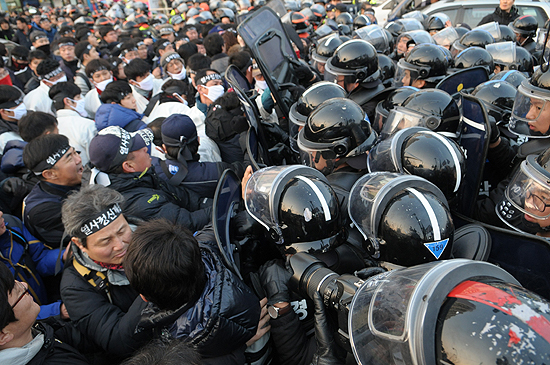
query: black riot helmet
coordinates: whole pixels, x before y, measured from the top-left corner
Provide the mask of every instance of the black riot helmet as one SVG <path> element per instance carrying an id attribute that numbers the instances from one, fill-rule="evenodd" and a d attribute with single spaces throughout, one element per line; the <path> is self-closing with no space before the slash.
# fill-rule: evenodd
<path id="1" fill-rule="evenodd" d="M 370 255 L 379 260 L 402 266 L 410 266 L 432 261 L 450 258 L 454 235 L 454 226 L 445 196 L 435 185 L 420 177 L 386 172 L 377 172 L 364 175 L 354 184 L 350 191 L 348 207 L 349 216 L 364 238 L 364 245 Z"/>
<path id="2" fill-rule="evenodd" d="M 306 16 L 300 12 L 296 11 L 297 12 L 290 12 L 290 21 L 292 26 L 296 31 L 299 35 L 311 32 L 311 27 L 308 20 Z"/>
<path id="3" fill-rule="evenodd" d="M 514 33 L 518 34 L 524 38 L 528 38 L 529 37 L 534 38 L 536 34 L 538 27 L 538 23 L 535 17 L 529 15 L 525 15 L 515 19 L 509 26 L 514 32 Z"/>
<path id="4" fill-rule="evenodd" d="M 398 131 L 405 128 L 416 126 L 424 127 L 436 132 L 440 133 L 449 138 L 458 139 L 460 132 L 461 122 L 462 118 L 460 109 L 456 101 L 447 92 L 437 89 L 425 89 L 417 92 L 408 97 L 403 103 L 401 107 L 395 107 L 390 113 L 380 135 L 381 139 L 385 139 Z"/>
<path id="5" fill-rule="evenodd" d="M 413 82 L 417 80 L 423 80 L 430 84 L 435 84 L 442 80 L 446 75 L 448 64 L 447 57 L 444 51 L 438 46 L 434 44 L 419 44 L 412 49 L 404 59 L 399 60 L 394 80 L 395 86 L 412 86 Z M 408 79 L 408 85 L 406 83 Z"/>
<path id="6" fill-rule="evenodd" d="M 370 18 L 365 15 L 358 15 L 353 21 L 353 26 L 354 30 L 356 30 L 365 26 L 371 25 L 372 23 L 370 19 Z"/>
<path id="7" fill-rule="evenodd" d="M 431 15 L 428 20 L 428 23 L 426 29 L 430 33 L 439 31 L 445 28 L 446 26 L 446 22 L 450 20 L 448 16 L 446 14 L 442 13 L 438 13 Z"/>
<path id="8" fill-rule="evenodd" d="M 417 88 L 408 86 L 404 86 L 396 89 L 391 92 L 386 99 L 381 101 L 377 104 L 375 118 L 372 124 L 373 129 L 378 133 L 380 133 L 384 125 L 391 110 L 397 106 L 401 106 L 404 101 L 411 95 L 420 90 Z"/>
<path id="9" fill-rule="evenodd" d="M 515 34 L 513 30 L 509 27 L 504 25 L 499 25 L 500 30 L 501 34 L 501 38 L 494 41 L 498 42 L 502 42 L 511 41 L 515 42 L 516 40 Z"/>
<path id="10" fill-rule="evenodd" d="M 310 16 L 310 22 L 316 25 L 319 25 L 323 20 L 326 16 L 326 12 L 325 7 L 319 4 L 315 4 L 310 7 L 310 9 L 312 12 L 312 16 Z"/>
<path id="11" fill-rule="evenodd" d="M 378 54 L 378 59 L 379 67 L 382 73 L 383 77 L 383 83 L 386 87 L 390 87 L 392 83 L 396 68 L 394 62 L 391 60 L 392 59 L 384 54 Z"/>
<path id="12" fill-rule="evenodd" d="M 508 70 L 517 70 L 525 73 L 529 75 L 533 74 L 533 59 L 530 53 L 522 47 L 517 46 L 515 42 L 501 42 L 485 46 L 487 51 L 492 55 L 495 66 L 499 66 L 500 72 Z"/>
<path id="13" fill-rule="evenodd" d="M 355 33 L 354 38 L 359 38 L 368 42 L 375 47 L 378 53 L 389 54 L 392 48 L 392 37 L 388 35 L 389 32 L 376 24 L 366 26 L 356 30 Z"/>
<path id="14" fill-rule="evenodd" d="M 494 70 L 494 65 L 493 58 L 489 52 L 485 49 L 478 47 L 469 47 L 457 55 L 454 60 L 454 68 L 459 69 L 464 69 L 473 67 L 480 66 L 484 67 L 487 71 L 488 75 L 492 74 Z"/>
<path id="15" fill-rule="evenodd" d="M 469 47 L 478 47 L 485 48 L 486 45 L 494 43 L 495 41 L 492 35 L 488 31 L 481 29 L 476 29 L 469 31 L 465 34 L 458 40 L 454 42 L 451 48 L 451 52 L 455 55 Z"/>
<path id="16" fill-rule="evenodd" d="M 308 116 L 305 126 L 298 132 L 298 145 L 302 163 L 315 168 L 327 175 L 347 159 L 366 153 L 371 148 L 377 137 L 369 122 L 365 120 L 365 114 L 359 105 L 350 99 L 342 98 L 333 98 L 322 103 Z"/>
<path id="17" fill-rule="evenodd" d="M 515 70 L 508 70 L 510 71 L 500 72 L 498 73 L 493 75 L 490 79 L 491 80 L 498 80 L 505 81 L 511 84 L 516 88 L 520 86 L 522 82 L 528 79 L 526 75 L 519 71 Z"/>
<path id="18" fill-rule="evenodd" d="M 246 184 L 244 198 L 247 212 L 268 231 L 273 242 L 280 246 L 284 253 L 293 254 L 300 252 L 324 252 L 342 243 L 345 239 L 345 232 L 342 225 L 338 198 L 325 177 L 318 171 L 307 166 L 295 165 L 277 166 L 264 168 L 254 173 Z"/>
<path id="19" fill-rule="evenodd" d="M 481 100 L 487 109 L 489 115 L 493 117 L 496 122 L 504 121 L 508 121 L 511 114 L 517 90 L 513 85 L 505 81 L 495 80 L 491 80 L 480 84 L 472 91 L 472 95 Z"/>
<path id="20" fill-rule="evenodd" d="M 343 12 L 337 16 L 335 20 L 337 24 L 342 25 L 346 25 L 350 27 L 354 26 L 353 25 L 353 17 L 347 12 Z"/>
<path id="21" fill-rule="evenodd" d="M 315 67 L 319 72 L 324 73 L 324 70 L 326 62 L 333 55 L 335 51 L 344 41 L 336 34 L 331 34 L 327 36 L 322 38 L 318 42 L 316 47 L 312 51 L 311 57 L 313 61 Z"/>
<path id="22" fill-rule="evenodd" d="M 465 176 L 465 157 L 457 143 L 439 134 L 422 127 L 412 127 L 401 130 L 392 136 L 373 147 L 369 153 L 367 161 L 369 172 L 383 171 L 404 173 L 422 177 L 434 184 L 442 191 L 448 201 L 455 197 Z"/>
<path id="23" fill-rule="evenodd" d="M 344 43 L 336 49 L 333 56 L 328 59 L 325 65 L 325 80 L 334 82 L 338 81 L 338 76 L 344 76 L 344 85 L 352 84 L 357 82 L 368 84 L 380 84 L 382 76 L 378 66 L 378 59 L 376 49 L 369 43 L 363 40 L 358 39 L 354 39 Z"/>
<path id="24" fill-rule="evenodd" d="M 518 281 L 503 269 L 487 262 L 459 259 L 428 263 L 408 268 L 393 270 L 370 278 L 356 291 L 349 310 L 349 333 L 355 357 L 359 364 L 457 364 L 466 365 L 491 364 L 547 364 L 549 360 L 550 303 L 540 296 L 521 287 Z M 399 354 L 397 361 L 394 354 Z"/>

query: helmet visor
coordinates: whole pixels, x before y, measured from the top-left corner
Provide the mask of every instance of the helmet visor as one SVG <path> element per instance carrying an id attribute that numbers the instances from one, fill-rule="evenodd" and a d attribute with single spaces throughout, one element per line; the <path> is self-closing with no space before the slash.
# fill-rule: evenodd
<path id="1" fill-rule="evenodd" d="M 403 27 L 405 32 L 406 32 L 414 30 L 424 30 L 424 27 L 420 21 L 416 19 L 412 18 L 404 18 L 397 21 L 402 24 Z"/>
<path id="2" fill-rule="evenodd" d="M 392 84 L 393 87 L 411 86 L 414 81 L 418 79 L 420 72 L 421 68 L 414 66 L 404 60 L 404 59 L 400 59 L 397 65 L 396 70 Z M 429 70 L 426 71 L 429 73 Z"/>
<path id="3" fill-rule="evenodd" d="M 388 118 L 383 127 L 380 135 L 381 139 L 386 139 L 400 130 L 411 127 L 424 127 L 434 131 L 439 125 L 441 120 L 437 117 L 432 115 L 427 116 L 397 105 L 395 108 L 390 111 Z"/>
<path id="4" fill-rule="evenodd" d="M 539 219 L 544 219 L 550 217 L 550 187 L 546 182 L 547 178 L 528 163 L 525 159 L 521 164 L 519 169 L 510 182 L 505 192 L 506 197 L 517 209 L 530 216 Z"/>
<path id="5" fill-rule="evenodd" d="M 433 39 L 437 45 L 446 46 L 451 46 L 459 37 L 459 36 L 456 30 L 452 27 L 448 27 L 439 31 L 432 36 Z"/>
<path id="6" fill-rule="evenodd" d="M 475 28 L 473 29 L 479 29 L 484 30 L 488 32 L 492 35 L 495 40 L 501 39 L 502 36 L 498 22 L 491 22 L 482 25 Z"/>
<path id="7" fill-rule="evenodd" d="M 387 44 L 389 43 L 386 32 L 378 25 L 370 25 L 357 29 L 355 32 L 358 37 L 369 42 L 374 45 L 377 44 Z"/>
<path id="8" fill-rule="evenodd" d="M 384 140 L 379 143 L 370 150 L 367 159 L 368 172 L 388 171 L 386 172 L 402 172 L 398 162 L 398 157 L 396 156 L 398 152 L 396 144 L 397 134 L 396 134 L 391 137 Z"/>
<path id="9" fill-rule="evenodd" d="M 516 44 L 513 42 L 500 42 L 486 45 L 485 48 L 492 56 L 495 64 L 499 64 L 506 65 L 508 69 L 513 69 L 517 68 L 516 64 Z"/>
<path id="10" fill-rule="evenodd" d="M 330 82 L 336 83 L 343 87 L 344 87 L 344 76 L 354 76 L 358 70 L 349 70 L 340 68 L 333 66 L 330 61 L 331 59 L 330 57 L 325 64 L 324 76 L 324 80 Z"/>
<path id="11" fill-rule="evenodd" d="M 389 114 L 389 113 L 383 106 L 383 101 L 382 101 L 377 104 L 376 109 L 375 117 L 372 123 L 372 126 L 374 130 L 379 134 L 382 129 L 382 128 L 386 121 Z"/>
<path id="12" fill-rule="evenodd" d="M 522 136 L 526 136 L 532 138 L 548 138 L 550 134 L 550 102 L 548 93 L 538 88 L 531 85 L 528 81 L 524 81 L 519 87 L 516 95 L 508 128 L 513 133 Z"/>
<path id="13" fill-rule="evenodd" d="M 457 40 L 453 42 L 451 47 L 450 49 L 452 57 L 455 58 L 461 52 L 467 48 L 463 45 L 461 44 L 459 39 L 457 39 Z"/>

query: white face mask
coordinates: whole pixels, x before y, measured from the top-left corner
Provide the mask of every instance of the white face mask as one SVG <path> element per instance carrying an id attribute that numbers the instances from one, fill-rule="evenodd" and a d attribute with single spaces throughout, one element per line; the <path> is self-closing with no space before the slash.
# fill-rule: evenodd
<path id="1" fill-rule="evenodd" d="M 266 81 L 256 80 L 256 86 L 258 89 L 262 91 L 266 89 L 268 86 Z"/>
<path id="2" fill-rule="evenodd" d="M 57 80 L 55 81 L 45 80 L 49 82 L 47 83 L 50 83 L 50 87 L 51 87 L 57 84 L 58 83 L 63 82 L 67 82 L 68 80 L 66 75 L 63 76 Z"/>
<path id="3" fill-rule="evenodd" d="M 100 82 L 95 84 L 96 88 L 101 91 L 103 92 L 108 84 L 112 82 L 113 80 L 112 76 L 111 78 Z"/>
<path id="4" fill-rule="evenodd" d="M 173 74 L 169 72 L 167 72 L 170 76 L 173 79 L 177 80 L 181 80 L 185 79 L 186 75 L 186 69 L 184 68 L 182 68 L 181 72 L 178 74 Z"/>
<path id="5" fill-rule="evenodd" d="M 139 86 L 138 87 L 143 90 L 146 91 L 151 91 L 153 88 L 153 82 L 154 78 L 152 74 L 149 74 L 145 79 L 138 83 Z"/>
<path id="6" fill-rule="evenodd" d="M 86 110 L 85 109 L 85 99 L 82 98 L 78 100 L 68 99 L 70 100 L 75 103 L 76 103 L 76 106 L 71 106 L 69 105 L 72 109 L 79 113 L 81 116 L 85 118 L 88 117 L 88 114 Z"/>
<path id="7" fill-rule="evenodd" d="M 19 120 L 27 114 L 27 110 L 25 105 L 22 103 L 19 105 L 14 109 L 8 109 L 12 111 L 14 115 L 11 117 L 14 119 Z"/>
<path id="8" fill-rule="evenodd" d="M 208 89 L 208 94 L 205 96 L 213 102 L 215 101 L 225 93 L 225 88 L 221 85 L 214 85 L 214 86 L 207 87 L 209 86 L 203 86 Z"/>

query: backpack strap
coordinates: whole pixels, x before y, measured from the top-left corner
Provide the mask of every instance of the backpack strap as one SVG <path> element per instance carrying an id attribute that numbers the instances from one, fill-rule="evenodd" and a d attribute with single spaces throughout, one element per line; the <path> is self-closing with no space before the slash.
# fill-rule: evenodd
<path id="1" fill-rule="evenodd" d="M 85 82 L 89 90 L 92 90 L 93 88 L 93 86 L 86 75 L 84 73 L 80 72 L 76 72 L 75 76 L 78 76 L 82 78 Z"/>
<path id="2" fill-rule="evenodd" d="M 173 186 L 179 186 L 182 181 L 184 180 L 188 173 L 188 168 L 182 164 L 178 166 L 178 171 L 174 176 L 169 170 L 168 165 L 165 160 L 161 160 L 160 163 L 162 169 L 165 175 L 167 176 L 169 184 Z"/>
<path id="3" fill-rule="evenodd" d="M 112 304 L 112 299 L 110 293 L 109 287 L 109 283 L 105 274 L 94 270 L 91 270 L 78 262 L 76 259 L 73 259 L 73 266 L 82 277 L 100 293 L 105 293 L 108 297 L 110 303 Z"/>

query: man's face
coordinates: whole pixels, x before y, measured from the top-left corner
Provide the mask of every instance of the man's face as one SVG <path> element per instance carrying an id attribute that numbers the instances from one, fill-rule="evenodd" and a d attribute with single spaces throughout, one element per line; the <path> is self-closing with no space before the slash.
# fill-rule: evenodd
<path id="1" fill-rule="evenodd" d="M 3 30 L 8 30 L 10 27 L 8 23 L 1 23 L 0 26 L 2 29 Z"/>
<path id="2" fill-rule="evenodd" d="M 51 22 L 47 19 L 42 19 L 42 21 L 40 23 L 40 27 L 47 31 L 50 31 L 51 29 Z"/>
<path id="3" fill-rule="evenodd" d="M 550 103 L 543 101 L 539 99 L 531 98 L 531 106 L 526 116 L 529 121 L 529 126 L 530 130 L 534 132 L 538 132 L 542 134 L 546 134 L 549 130 L 550 126 Z"/>
<path id="4" fill-rule="evenodd" d="M 54 170 L 57 178 L 55 183 L 59 185 L 66 186 L 76 186 L 81 184 L 82 174 L 83 169 L 82 165 L 82 161 L 78 152 L 77 152 L 72 146 L 67 153 L 53 166 L 51 170 Z"/>
<path id="5" fill-rule="evenodd" d="M 64 61 L 70 62 L 74 61 L 76 57 L 75 54 L 75 47 L 71 45 L 64 45 L 60 47 L 59 48 L 60 55 Z"/>
<path id="6" fill-rule="evenodd" d="M 44 45 L 48 45 L 49 43 L 49 41 L 47 37 L 42 37 L 44 38 L 40 38 L 36 39 L 34 43 L 31 44 L 36 48 L 37 48 Z"/>
<path id="7" fill-rule="evenodd" d="M 97 38 L 94 34 L 90 34 L 87 38 L 87 40 L 93 47 L 97 47 L 99 44 L 99 42 Z"/>
<path id="8" fill-rule="evenodd" d="M 193 28 L 192 28 L 188 30 L 187 29 L 186 35 L 189 40 L 199 39 L 197 38 L 199 38 L 197 30 Z"/>
<path id="9" fill-rule="evenodd" d="M 138 58 L 138 51 L 128 51 L 124 56 L 123 58 L 125 59 L 126 63 L 128 63 L 132 60 L 136 58 Z"/>
<path id="10" fill-rule="evenodd" d="M 136 110 L 136 100 L 133 94 L 134 93 L 130 93 L 124 97 L 120 102 L 120 105 L 124 107 L 129 109 Z"/>
<path id="11" fill-rule="evenodd" d="M 15 281 L 15 285 L 8 297 L 8 304 L 13 307 L 14 316 L 18 320 L 7 325 L 2 331 L 8 331 L 16 335 L 24 333 L 30 330 L 36 319 L 40 310 L 40 306 L 35 302 L 30 294 L 27 290 L 28 288 L 28 284 L 24 282 Z"/>
<path id="12" fill-rule="evenodd" d="M 94 233 L 87 237 L 85 247 L 77 240 L 72 241 L 93 260 L 107 264 L 121 264 L 125 255 L 131 238 L 132 232 L 124 216 L 121 215 L 108 225 L 99 231 Z"/>
<path id="13" fill-rule="evenodd" d="M 40 59 L 32 59 L 30 63 L 29 64 L 29 68 L 35 72 L 36 74 L 36 69 L 39 64 L 44 60 Z"/>
<path id="14" fill-rule="evenodd" d="M 40 15 L 34 15 L 33 18 L 32 18 L 35 23 L 38 24 L 40 23 L 41 17 Z"/>
<path id="15" fill-rule="evenodd" d="M 404 75 L 402 80 L 403 86 L 411 86 L 411 75 L 409 70 L 404 70 Z"/>
<path id="16" fill-rule="evenodd" d="M 146 147 L 141 148 L 141 149 L 134 151 L 129 154 L 128 159 L 132 161 L 134 169 L 138 172 L 142 172 L 151 167 L 151 163 L 152 159 L 148 152 L 148 148 Z"/>
<path id="17" fill-rule="evenodd" d="M 138 54 L 139 58 L 146 60 L 148 55 L 148 50 L 147 45 L 143 44 L 138 47 Z"/>
<path id="18" fill-rule="evenodd" d="M 399 41 L 396 46 L 398 53 L 403 54 L 406 52 L 407 52 L 407 43 L 410 39 L 409 38 L 404 36 Z"/>
<path id="19" fill-rule="evenodd" d="M 24 30 L 28 27 L 27 26 L 25 23 L 18 20 L 17 22 L 16 20 L 16 24 L 18 29 L 23 31 Z"/>
<path id="20" fill-rule="evenodd" d="M 112 43 L 117 41 L 118 40 L 118 36 L 116 32 L 113 30 L 111 31 L 110 31 L 103 37 L 106 43 Z"/>
<path id="21" fill-rule="evenodd" d="M 196 47 L 197 45 L 198 53 L 201 54 L 206 55 L 206 51 L 204 46 L 201 44 L 197 44 Z"/>
<path id="22" fill-rule="evenodd" d="M 88 60 L 99 59 L 99 54 L 95 47 L 91 47 L 93 48 L 88 52 L 87 56 Z"/>
<path id="23" fill-rule="evenodd" d="M 161 38 L 164 39 L 165 39 L 171 42 L 171 43 L 175 41 L 175 36 L 173 32 L 170 32 L 172 33 L 162 35 Z"/>
<path id="24" fill-rule="evenodd" d="M 527 187 L 530 191 L 526 193 L 526 197 L 524 207 L 527 212 L 540 216 L 544 216 L 550 214 L 550 196 L 547 190 L 543 189 L 536 185 L 531 185 L 533 186 Z M 526 213 L 524 216 L 526 220 L 530 222 L 539 224 L 540 227 L 543 228 L 550 226 L 550 217 L 541 219 L 532 216 Z"/>
<path id="25" fill-rule="evenodd" d="M 7 229 L 6 228 L 5 222 L 3 218 L 3 212 L 0 211 L 0 236 L 4 234 L 5 233 Z"/>
<path id="26" fill-rule="evenodd" d="M 514 0 L 500 0 L 500 6 L 501 10 L 505 11 L 506 12 L 510 11 L 510 10 L 514 3 Z"/>
<path id="27" fill-rule="evenodd" d="M 108 70 L 99 70 L 101 71 L 97 71 L 91 75 L 94 83 L 97 84 L 101 82 L 109 79 L 112 78 L 112 72 Z"/>
<path id="28" fill-rule="evenodd" d="M 166 67 L 166 71 L 172 74 L 178 74 L 182 71 L 183 67 L 183 63 L 178 59 L 174 59 L 168 63 Z"/>

